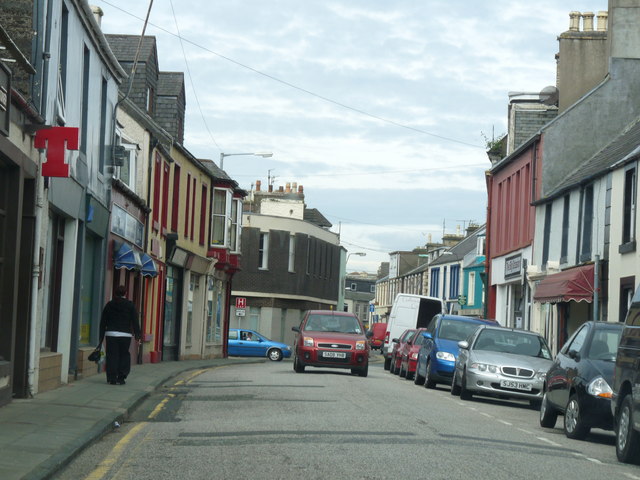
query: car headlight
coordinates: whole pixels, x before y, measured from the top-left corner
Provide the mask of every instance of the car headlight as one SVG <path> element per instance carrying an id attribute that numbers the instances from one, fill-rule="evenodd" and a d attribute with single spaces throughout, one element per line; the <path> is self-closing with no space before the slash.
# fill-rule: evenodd
<path id="1" fill-rule="evenodd" d="M 312 347 L 314 346 L 314 342 L 312 337 L 304 337 L 303 345 L 306 347 Z"/>
<path id="2" fill-rule="evenodd" d="M 603 398 L 612 398 L 612 394 L 613 392 L 611 388 L 603 377 L 600 376 L 593 379 L 589 384 L 587 390 L 588 393 L 593 396 Z"/>
<path id="3" fill-rule="evenodd" d="M 451 361 L 455 362 L 456 358 L 455 357 L 452 353 L 440 351 L 436 353 L 436 358 L 440 359 L 441 360 Z"/>
<path id="4" fill-rule="evenodd" d="M 286 346 L 285 349 L 286 350 L 288 351 L 292 349 L 291 348 L 290 346 Z"/>
<path id="5" fill-rule="evenodd" d="M 365 350 L 365 346 L 366 342 L 364 341 L 356 341 L 355 348 L 357 350 Z"/>
<path id="6" fill-rule="evenodd" d="M 546 378 L 547 372 L 545 371 L 540 371 L 536 373 L 536 378 L 539 380 L 544 381 Z"/>
<path id="7" fill-rule="evenodd" d="M 479 363 L 472 363 L 470 367 L 470 368 L 480 370 L 478 371 L 484 372 L 489 371 L 487 372 L 494 373 L 498 373 L 500 372 L 500 368 L 498 366 L 489 364 Z"/>

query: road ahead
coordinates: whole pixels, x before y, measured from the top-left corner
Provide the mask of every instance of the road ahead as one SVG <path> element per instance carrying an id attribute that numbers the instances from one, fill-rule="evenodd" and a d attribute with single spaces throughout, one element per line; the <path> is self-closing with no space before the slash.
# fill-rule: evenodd
<path id="1" fill-rule="evenodd" d="M 129 421 L 90 448 L 56 478 L 60 480 L 94 479 L 242 479 L 246 478 L 307 479 L 448 479 L 471 478 L 488 480 L 546 478 L 582 479 L 623 478 L 640 479 L 640 467 L 619 464 L 616 460 L 612 433 L 597 430 L 584 442 L 567 440 L 560 428 L 561 416 L 556 429 L 541 429 L 537 422 L 537 412 L 524 403 L 484 399 L 466 402 L 450 395 L 448 389 L 428 390 L 384 371 L 381 364 L 371 365 L 367 379 L 353 376 L 346 371 L 309 369 L 303 374 L 295 374 L 290 361 L 231 366 L 191 373 L 167 383 L 167 387 L 151 396 Z"/>

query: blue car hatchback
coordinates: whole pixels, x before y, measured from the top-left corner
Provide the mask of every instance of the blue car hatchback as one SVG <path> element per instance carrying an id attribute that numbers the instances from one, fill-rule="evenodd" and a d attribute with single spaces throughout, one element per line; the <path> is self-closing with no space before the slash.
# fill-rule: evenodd
<path id="1" fill-rule="evenodd" d="M 228 348 L 228 356 L 247 356 L 266 357 L 273 361 L 278 361 L 291 356 L 291 347 L 283 343 L 273 341 L 258 333 L 252 330 L 242 329 L 229 329 Z"/>
<path id="2" fill-rule="evenodd" d="M 481 325 L 499 325 L 495 321 L 455 315 L 439 314 L 432 319 L 423 335 L 426 339 L 419 350 L 414 383 L 420 385 L 424 384 L 425 388 L 435 388 L 437 383 L 451 384 L 459 350 L 458 342 L 467 339 Z"/>

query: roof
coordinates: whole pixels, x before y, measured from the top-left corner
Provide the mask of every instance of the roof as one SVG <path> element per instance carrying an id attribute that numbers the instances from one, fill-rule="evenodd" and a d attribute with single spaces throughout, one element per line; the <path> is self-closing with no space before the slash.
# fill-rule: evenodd
<path id="1" fill-rule="evenodd" d="M 303 219 L 318 226 L 325 227 L 329 228 L 333 225 L 315 208 L 310 209 L 309 207 L 304 209 Z"/>
<path id="2" fill-rule="evenodd" d="M 110 34 L 104 34 L 113 53 L 119 62 L 133 62 L 135 58 L 140 36 L 136 35 Z M 156 36 L 144 36 L 139 57 L 139 62 L 145 62 L 154 52 L 156 44 Z"/>
<path id="3" fill-rule="evenodd" d="M 622 132 L 622 133 L 583 164 L 579 166 L 572 172 L 554 189 L 541 201 L 549 200 L 559 196 L 578 185 L 585 183 L 605 174 L 608 171 L 617 168 L 622 164 L 626 163 L 639 156 L 640 156 L 640 116 Z"/>
<path id="4" fill-rule="evenodd" d="M 485 234 L 486 230 L 484 224 L 462 240 L 457 244 L 450 248 L 444 253 L 430 263 L 429 266 L 445 265 L 451 263 L 462 261 L 466 255 L 476 249 L 477 245 L 477 236 Z"/>
<path id="5" fill-rule="evenodd" d="M 166 96 L 177 97 L 181 95 L 184 88 L 184 72 L 163 72 L 159 72 L 157 92 L 158 96 Z"/>

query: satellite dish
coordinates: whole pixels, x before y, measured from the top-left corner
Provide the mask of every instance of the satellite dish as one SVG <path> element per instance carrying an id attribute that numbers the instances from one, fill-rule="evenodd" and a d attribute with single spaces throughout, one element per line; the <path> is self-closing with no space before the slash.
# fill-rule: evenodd
<path id="1" fill-rule="evenodd" d="M 559 91 L 556 86 L 548 86 L 543 88 L 539 95 L 540 99 L 540 102 L 546 105 L 558 105 Z"/>

